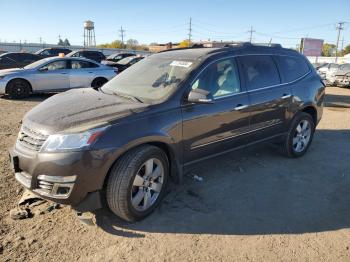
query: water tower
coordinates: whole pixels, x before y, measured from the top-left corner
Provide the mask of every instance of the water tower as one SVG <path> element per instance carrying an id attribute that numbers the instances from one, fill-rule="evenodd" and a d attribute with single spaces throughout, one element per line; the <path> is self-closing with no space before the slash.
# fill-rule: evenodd
<path id="1" fill-rule="evenodd" d="M 89 46 L 94 46 L 95 48 L 96 44 L 95 33 L 94 26 L 94 22 L 88 20 L 84 22 L 84 46 L 88 47 Z"/>

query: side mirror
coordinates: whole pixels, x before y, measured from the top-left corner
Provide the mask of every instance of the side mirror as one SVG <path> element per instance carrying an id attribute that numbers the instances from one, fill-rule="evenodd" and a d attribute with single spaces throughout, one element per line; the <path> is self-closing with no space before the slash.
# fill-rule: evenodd
<path id="1" fill-rule="evenodd" d="M 197 89 L 192 89 L 188 96 L 188 102 L 196 103 L 209 104 L 213 103 L 213 99 L 209 92 L 205 90 L 197 88 Z"/>

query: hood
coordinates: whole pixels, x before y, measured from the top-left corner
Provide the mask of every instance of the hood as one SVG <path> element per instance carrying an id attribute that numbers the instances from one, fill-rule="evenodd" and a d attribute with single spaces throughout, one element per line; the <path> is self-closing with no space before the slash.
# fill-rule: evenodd
<path id="1" fill-rule="evenodd" d="M 145 110 L 149 105 L 142 103 L 132 101 L 115 95 L 111 95 L 100 92 L 90 88 L 72 90 L 59 94 L 53 96 L 36 106 L 26 114 L 23 120 L 24 125 L 34 130 L 40 130 L 44 133 L 50 134 L 67 130 L 68 129 L 84 130 L 111 122 L 114 122 L 120 119 Z"/>
<path id="2" fill-rule="evenodd" d="M 11 69 L 6 69 L 0 70 L 0 76 L 7 75 L 19 72 L 21 72 L 25 69 L 21 68 L 9 68 Z"/>
<path id="3" fill-rule="evenodd" d="M 346 74 L 349 74 L 350 72 L 350 70 L 345 69 L 343 70 L 339 70 L 334 73 L 334 75 L 338 76 L 342 76 Z"/>

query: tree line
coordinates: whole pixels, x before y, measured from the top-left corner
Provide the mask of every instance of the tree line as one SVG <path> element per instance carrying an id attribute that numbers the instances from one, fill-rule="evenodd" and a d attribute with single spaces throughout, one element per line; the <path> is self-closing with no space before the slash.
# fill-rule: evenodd
<path id="1" fill-rule="evenodd" d="M 101 44 L 96 47 L 103 48 L 109 48 L 124 49 L 139 50 L 148 51 L 149 49 L 147 45 L 141 44 L 136 40 L 134 39 L 130 39 L 125 42 L 127 43 L 122 43 L 122 41 L 118 40 L 116 40 L 110 43 Z"/>

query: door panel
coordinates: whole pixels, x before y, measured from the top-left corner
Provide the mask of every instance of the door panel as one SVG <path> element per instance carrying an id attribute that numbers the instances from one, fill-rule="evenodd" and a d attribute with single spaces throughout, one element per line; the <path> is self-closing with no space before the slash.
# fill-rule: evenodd
<path id="1" fill-rule="evenodd" d="M 182 110 L 183 120 L 183 133 L 184 161 L 189 162 L 194 161 L 203 157 L 246 144 L 245 136 L 249 130 L 249 113 L 246 109 L 238 110 L 234 109 L 238 106 L 248 105 L 249 101 L 246 93 L 242 93 L 215 101 L 213 104 L 198 104 L 185 106 Z"/>
<path id="2" fill-rule="evenodd" d="M 67 65 L 66 60 L 57 60 L 42 67 L 35 75 L 35 86 L 33 86 L 34 91 L 43 90 L 41 91 L 58 90 L 62 90 L 69 89 L 69 70 L 67 69 Z"/>
<path id="3" fill-rule="evenodd" d="M 96 75 L 95 72 L 96 68 L 97 67 L 93 68 L 90 66 L 94 65 L 89 62 L 84 61 L 80 60 L 71 60 L 71 68 L 69 76 L 70 86 L 72 88 L 78 88 L 91 87 L 91 84 Z"/>
<path id="4" fill-rule="evenodd" d="M 250 103 L 251 104 L 249 110 L 251 116 L 250 121 L 251 137 L 249 138 L 253 141 L 263 139 L 276 134 L 284 131 L 289 107 L 291 99 L 291 91 L 289 86 L 276 86 L 278 87 L 267 88 L 269 89 L 256 90 L 248 92 Z"/>
<path id="5" fill-rule="evenodd" d="M 250 104 L 249 110 L 250 114 L 250 133 L 249 141 L 252 142 L 269 137 L 282 132 L 286 123 L 291 97 L 291 91 L 289 85 L 282 85 L 278 70 L 274 60 L 270 55 L 246 55 L 238 58 L 241 73 L 248 93 Z"/>
<path id="6" fill-rule="evenodd" d="M 183 119 L 183 135 L 184 161 L 188 163 L 204 157 L 237 147 L 246 144 L 245 137 L 249 130 L 249 112 L 247 111 L 249 104 L 248 94 L 241 88 L 238 71 L 235 59 L 231 58 L 224 58 L 209 64 L 207 66 L 191 85 L 191 89 L 202 89 L 209 93 L 208 98 L 212 98 L 213 104 L 190 104 L 184 105 L 182 109 Z"/>
<path id="7" fill-rule="evenodd" d="M 72 88 L 76 88 L 91 87 L 91 82 L 92 82 L 95 75 L 93 71 L 94 70 L 84 69 L 74 69 L 70 70 L 69 78 L 70 82 L 70 87 Z"/>

